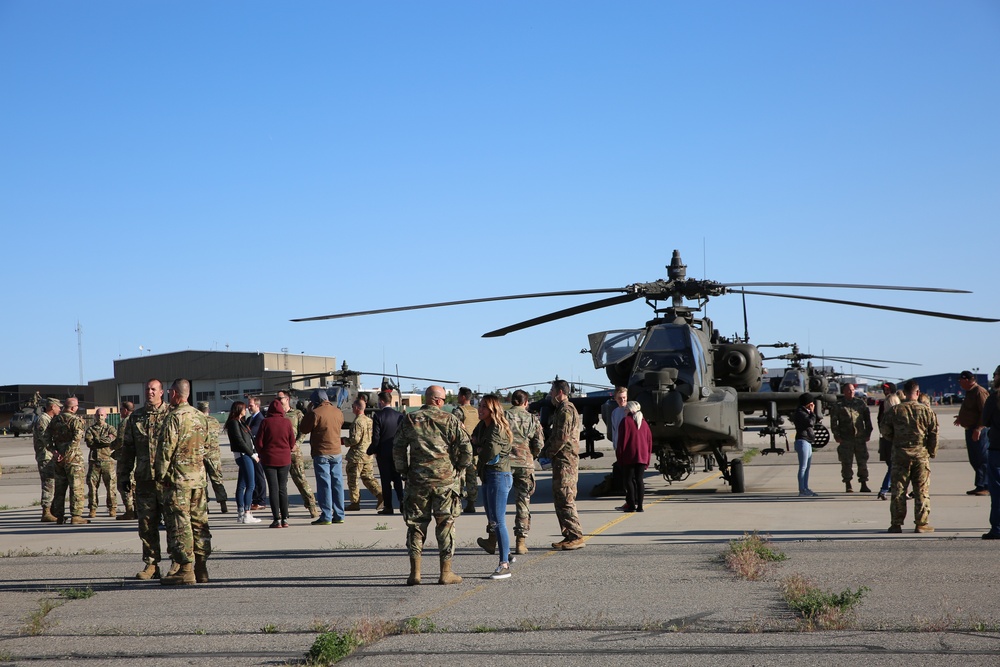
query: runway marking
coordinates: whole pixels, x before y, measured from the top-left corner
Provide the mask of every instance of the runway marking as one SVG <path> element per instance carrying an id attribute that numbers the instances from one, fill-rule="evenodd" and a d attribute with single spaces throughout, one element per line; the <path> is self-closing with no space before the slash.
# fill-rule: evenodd
<path id="1" fill-rule="evenodd" d="M 456 605 L 489 588 L 488 584 L 480 584 L 471 589 L 435 608 L 413 616 L 417 618 L 426 618 Z M 635 513 L 623 513 L 622 515 L 606 523 L 583 537 L 585 541 L 606 531 L 612 527 L 634 516 Z M 563 552 L 559 550 L 550 549 L 528 562 L 524 563 L 524 567 L 528 567 L 535 562 L 539 562 Z M 721 472 L 716 472 L 715 474 L 686 487 L 685 490 L 693 489 L 721 477 Z M 653 501 L 650 505 L 658 504 L 671 499 L 675 496 L 667 496 Z"/>

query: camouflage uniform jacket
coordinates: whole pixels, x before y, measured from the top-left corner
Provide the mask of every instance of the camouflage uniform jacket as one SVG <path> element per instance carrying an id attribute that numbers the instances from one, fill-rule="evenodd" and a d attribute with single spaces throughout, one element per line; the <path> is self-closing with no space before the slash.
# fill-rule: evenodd
<path id="1" fill-rule="evenodd" d="M 128 417 L 122 418 L 117 428 L 117 435 L 116 440 L 112 448 L 113 452 L 113 457 L 117 460 L 121 461 L 123 445 L 124 438 L 124 434 L 128 424 Z"/>
<path id="2" fill-rule="evenodd" d="M 129 415 L 123 438 L 122 457 L 124 472 L 131 472 L 134 466 L 135 480 L 140 481 L 153 481 L 157 449 L 156 438 L 163 420 L 166 416 L 168 409 L 167 402 L 161 402 L 160 406 L 156 408 L 146 404 Z"/>
<path id="3" fill-rule="evenodd" d="M 479 422 L 478 410 L 470 404 L 457 406 L 452 409 L 452 413 L 460 420 L 467 434 L 471 435 L 475 428 Z"/>
<path id="4" fill-rule="evenodd" d="M 895 407 L 884 416 L 883 436 L 892 442 L 893 452 L 903 450 L 903 454 L 910 456 L 921 456 L 925 449 L 931 458 L 935 458 L 938 445 L 938 421 L 935 413 L 931 408 L 913 400 L 906 400 Z"/>
<path id="5" fill-rule="evenodd" d="M 873 429 L 870 411 L 865 400 L 859 397 L 855 397 L 848 400 L 841 396 L 831 408 L 830 420 L 831 424 L 830 433 L 836 438 L 844 440 L 860 440 L 869 441 Z"/>
<path id="6" fill-rule="evenodd" d="M 86 428 L 83 419 L 67 411 L 53 417 L 45 433 L 45 442 L 48 449 L 53 452 L 57 452 L 63 456 L 64 461 L 72 463 L 84 461 L 81 447 Z"/>
<path id="7" fill-rule="evenodd" d="M 353 460 L 362 460 L 367 454 L 367 450 L 371 444 L 372 438 L 372 419 L 363 414 L 357 416 L 354 422 L 349 429 L 349 435 L 345 442 L 346 446 L 350 448 L 347 457 Z"/>
<path id="8" fill-rule="evenodd" d="M 304 416 L 301 410 L 291 408 L 285 412 L 285 416 L 291 423 L 296 437 L 295 444 L 293 451 L 299 448 L 299 444 L 305 442 L 306 434 L 300 432 L 299 426 Z"/>
<path id="9" fill-rule="evenodd" d="M 38 465 L 44 465 L 53 458 L 51 452 L 47 449 L 45 441 L 45 433 L 51 421 L 52 417 L 46 413 L 42 413 L 36 420 L 33 429 L 33 442 L 35 454 L 35 458 Z"/>
<path id="10" fill-rule="evenodd" d="M 117 439 L 117 432 L 115 428 L 106 422 L 97 422 L 86 430 L 84 438 L 87 445 L 90 449 L 90 461 L 95 462 L 104 462 L 114 460 L 113 455 L 113 448 Z"/>
<path id="11" fill-rule="evenodd" d="M 550 431 L 544 450 L 548 458 L 571 458 L 578 457 L 579 453 L 580 415 L 572 402 L 566 400 L 556 407 L 550 418 Z"/>
<path id="12" fill-rule="evenodd" d="M 472 461 L 472 449 L 469 437 L 456 416 L 434 406 L 424 405 L 418 411 L 404 415 L 394 439 L 393 454 L 395 468 L 407 481 L 408 485 L 451 489 L 457 493 L 460 491 L 461 477 Z"/>
<path id="13" fill-rule="evenodd" d="M 221 427 L 217 419 L 198 411 L 205 418 L 207 433 L 207 441 L 205 446 L 204 459 L 204 466 L 208 477 L 215 488 L 223 485 L 221 455 L 219 442 L 220 438 L 219 435 Z"/>
<path id="14" fill-rule="evenodd" d="M 209 442 L 208 423 L 205 415 L 185 402 L 170 409 L 163 420 L 156 438 L 157 444 L 157 452 L 155 462 L 155 479 L 159 482 L 169 484 L 176 488 L 187 489 L 204 488 L 207 484 L 205 466 L 205 453 Z"/>
<path id="15" fill-rule="evenodd" d="M 514 468 L 534 468 L 534 458 L 539 456 L 543 442 L 541 426 L 537 416 L 529 412 L 522 406 L 516 406 L 505 412 L 514 439 L 510 454 L 510 465 Z"/>

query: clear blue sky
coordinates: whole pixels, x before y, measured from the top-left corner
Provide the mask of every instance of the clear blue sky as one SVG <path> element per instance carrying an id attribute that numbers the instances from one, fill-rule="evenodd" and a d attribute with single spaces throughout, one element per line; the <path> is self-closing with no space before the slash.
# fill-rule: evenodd
<path id="1" fill-rule="evenodd" d="M 78 381 L 76 321 L 82 323 L 85 380 L 111 377 L 115 358 L 188 349 L 281 350 L 335 356 L 355 368 L 452 379 L 484 389 L 560 376 L 594 382 L 606 379 L 580 351 L 593 331 L 643 326 L 649 309 L 639 301 L 494 339 L 480 339 L 482 332 L 588 300 L 577 297 L 478 305 L 328 322 L 290 323 L 293 317 L 514 293 L 619 286 L 663 277 L 673 248 L 681 249 L 692 276 L 723 281 L 812 281 L 931 285 L 971 289 L 974 295 L 928 295 L 825 290 L 820 295 L 998 317 L 1000 306 L 995 276 L 1000 225 L 1000 4 L 991 0 L 787 2 L 48 2 L 0 0 L 0 204 L 7 283 L 0 384 Z M 748 300 L 752 342 L 795 341 L 808 352 L 920 362 L 922 368 L 892 367 L 894 377 L 1000 364 L 999 324 L 972 324 L 754 296 Z M 740 298 L 713 299 L 708 311 L 724 334 L 743 331 Z"/>

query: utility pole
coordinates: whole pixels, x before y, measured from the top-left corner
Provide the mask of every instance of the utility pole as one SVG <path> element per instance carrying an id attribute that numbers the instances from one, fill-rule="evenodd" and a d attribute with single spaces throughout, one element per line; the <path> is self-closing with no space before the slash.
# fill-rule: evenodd
<path id="1" fill-rule="evenodd" d="M 78 339 L 79 376 L 79 383 L 82 387 L 84 383 L 83 356 L 82 345 L 82 336 L 83 332 L 81 324 L 78 319 L 75 331 L 76 331 Z"/>

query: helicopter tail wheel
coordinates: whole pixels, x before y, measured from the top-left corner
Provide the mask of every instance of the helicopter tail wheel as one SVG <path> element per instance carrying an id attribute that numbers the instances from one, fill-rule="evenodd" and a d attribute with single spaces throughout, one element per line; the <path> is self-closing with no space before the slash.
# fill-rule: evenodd
<path id="1" fill-rule="evenodd" d="M 729 462 L 729 480 L 731 487 L 733 493 L 745 493 L 744 468 L 743 460 L 737 459 Z"/>

